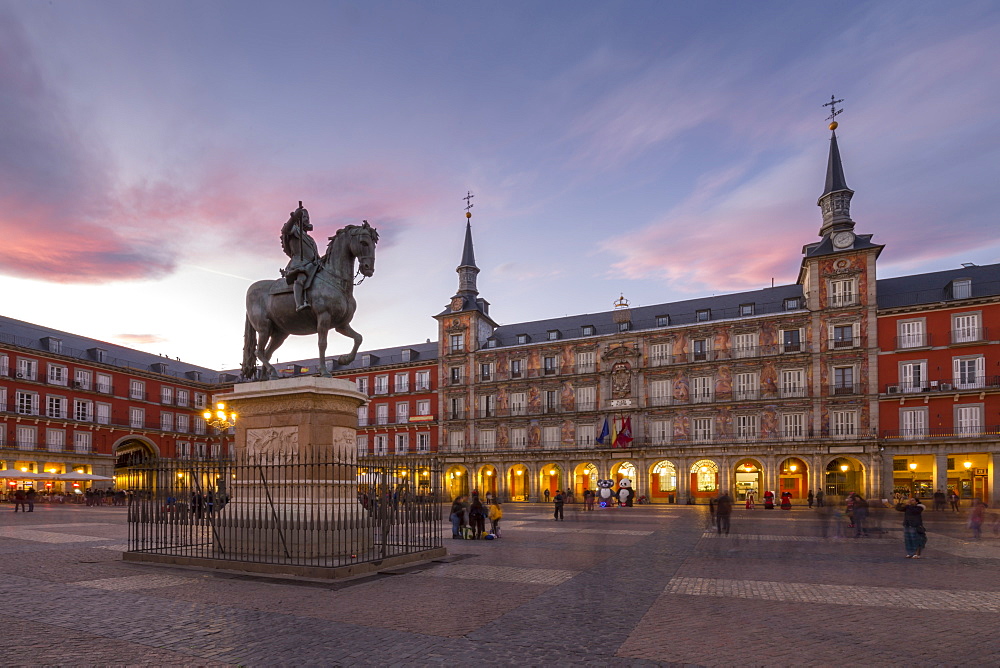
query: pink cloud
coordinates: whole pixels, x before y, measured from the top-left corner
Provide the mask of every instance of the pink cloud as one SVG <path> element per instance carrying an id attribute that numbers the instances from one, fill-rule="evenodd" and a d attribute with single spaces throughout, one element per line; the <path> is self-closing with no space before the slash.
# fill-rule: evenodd
<path id="1" fill-rule="evenodd" d="M 149 334 L 120 334 L 115 337 L 116 340 L 128 345 L 141 345 L 167 342 L 167 340 L 157 335 Z"/>

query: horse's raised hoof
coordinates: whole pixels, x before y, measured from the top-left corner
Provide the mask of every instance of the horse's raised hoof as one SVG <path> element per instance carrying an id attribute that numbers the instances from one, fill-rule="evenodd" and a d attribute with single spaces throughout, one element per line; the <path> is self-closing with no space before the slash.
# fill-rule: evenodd
<path id="1" fill-rule="evenodd" d="M 354 360 L 354 356 L 344 354 L 338 358 L 338 364 L 341 366 L 345 366 L 349 364 Z"/>

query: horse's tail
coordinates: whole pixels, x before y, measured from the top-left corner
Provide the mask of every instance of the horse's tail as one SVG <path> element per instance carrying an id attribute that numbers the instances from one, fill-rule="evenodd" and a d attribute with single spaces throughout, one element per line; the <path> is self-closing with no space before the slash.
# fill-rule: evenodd
<path id="1" fill-rule="evenodd" d="M 247 315 L 245 320 L 244 349 L 243 360 L 241 369 L 243 379 L 251 380 L 256 376 L 257 370 L 256 350 L 257 344 L 257 334 Z"/>

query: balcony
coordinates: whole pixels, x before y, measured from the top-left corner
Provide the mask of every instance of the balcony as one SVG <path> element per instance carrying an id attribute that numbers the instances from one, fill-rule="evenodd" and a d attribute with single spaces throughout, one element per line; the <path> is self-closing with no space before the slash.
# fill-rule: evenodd
<path id="1" fill-rule="evenodd" d="M 450 410 L 446 412 L 446 420 L 462 420 L 466 419 L 467 412 L 464 410 Z"/>
<path id="2" fill-rule="evenodd" d="M 952 344 L 963 344 L 984 342 L 988 340 L 988 332 L 986 328 L 978 327 L 967 327 L 950 331 L 950 340 Z"/>
<path id="3" fill-rule="evenodd" d="M 732 395 L 733 400 L 738 401 L 753 401 L 761 399 L 761 391 L 755 388 L 753 389 L 739 389 L 733 390 Z"/>
<path id="4" fill-rule="evenodd" d="M 374 395 L 386 395 L 389 393 L 387 385 L 376 385 L 374 389 Z"/>
<path id="5" fill-rule="evenodd" d="M 968 391 L 978 391 L 986 389 L 992 389 L 1000 387 L 1000 376 L 976 376 L 949 380 L 948 381 L 899 382 L 886 385 L 884 390 L 886 394 L 922 393 Z"/>
<path id="6" fill-rule="evenodd" d="M 417 382 L 414 387 L 414 391 L 418 392 L 425 391 L 431 391 L 431 385 L 429 381 L 425 382 Z"/>
<path id="7" fill-rule="evenodd" d="M 895 337 L 895 350 L 901 350 L 917 348 L 928 347 L 932 345 L 932 333 L 921 333 L 919 334 L 912 334 Z"/>
<path id="8" fill-rule="evenodd" d="M 863 394 L 865 390 L 865 385 L 860 383 L 851 384 L 846 383 L 842 384 L 835 384 L 830 386 L 830 395 L 833 396 Z"/>
<path id="9" fill-rule="evenodd" d="M 858 348 L 861 342 L 859 337 L 847 337 L 843 338 L 837 338 L 829 340 L 829 347 L 831 350 L 838 349 L 847 349 Z"/>
<path id="10" fill-rule="evenodd" d="M 465 385 L 465 380 L 464 376 L 450 376 L 446 378 L 445 384 L 452 387 Z"/>
<path id="11" fill-rule="evenodd" d="M 971 426 L 967 425 L 952 428 L 946 427 L 929 427 L 910 429 L 882 430 L 881 435 L 883 439 L 917 440 L 921 439 L 974 438 L 995 437 L 1000 434 L 1000 425 L 980 426 Z"/>
<path id="12" fill-rule="evenodd" d="M 790 386 L 786 387 L 782 387 L 779 391 L 780 398 L 805 398 L 809 396 L 808 388 L 801 386 L 798 387 L 794 386 Z"/>
<path id="13" fill-rule="evenodd" d="M 716 351 L 704 350 L 692 351 L 687 354 L 687 362 L 697 362 L 710 361 L 715 359 L 714 352 Z"/>
<path id="14" fill-rule="evenodd" d="M 731 353 L 733 359 L 738 359 L 751 358 L 760 356 L 760 348 L 757 346 L 745 346 L 743 347 L 733 347 Z"/>
<path id="15" fill-rule="evenodd" d="M 674 363 L 674 359 L 673 355 L 665 354 L 660 354 L 656 355 L 649 356 L 649 366 L 652 367 L 668 366 Z"/>
<path id="16" fill-rule="evenodd" d="M 789 342 L 781 345 L 780 352 L 784 354 L 790 354 L 794 353 L 805 352 L 806 348 L 801 342 Z"/>
<path id="17" fill-rule="evenodd" d="M 113 387 L 111 384 L 97 383 L 96 388 L 97 392 L 107 394 L 113 394 Z"/>

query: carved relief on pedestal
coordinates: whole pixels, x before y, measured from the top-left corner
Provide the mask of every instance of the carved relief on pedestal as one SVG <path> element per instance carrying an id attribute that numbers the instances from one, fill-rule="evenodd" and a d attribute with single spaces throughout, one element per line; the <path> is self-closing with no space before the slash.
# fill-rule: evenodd
<path id="1" fill-rule="evenodd" d="M 298 428 L 291 426 L 275 427 L 251 429 L 246 430 L 246 441 L 247 455 L 253 458 L 270 463 L 284 463 L 293 461 L 298 449 Z"/>

